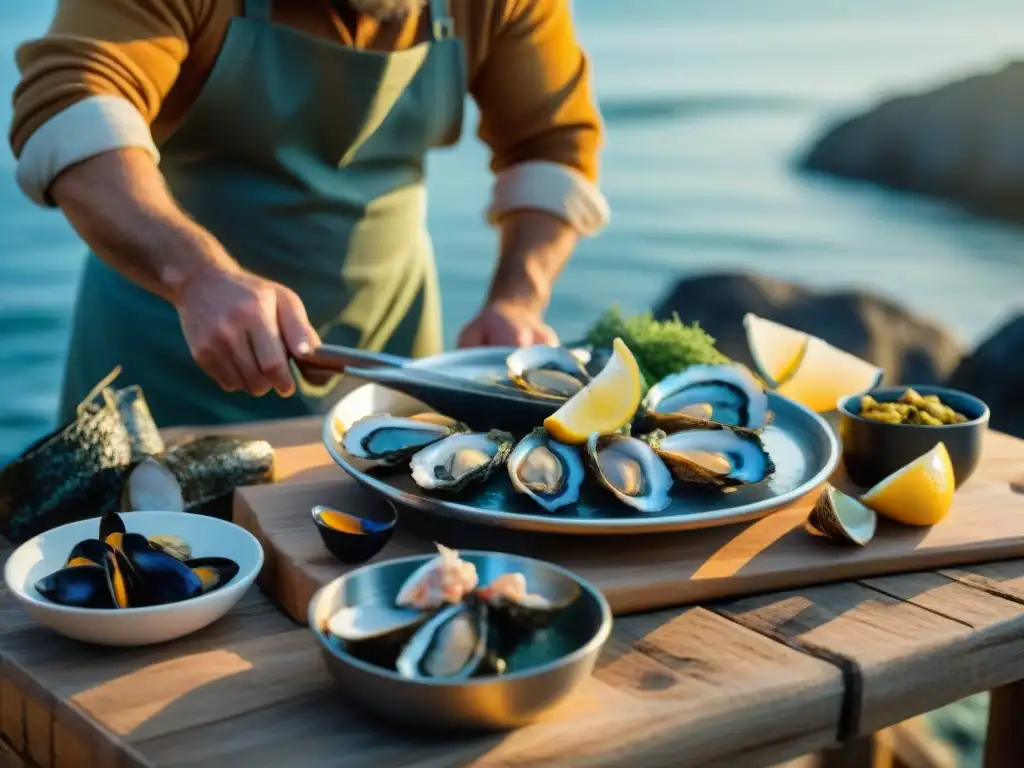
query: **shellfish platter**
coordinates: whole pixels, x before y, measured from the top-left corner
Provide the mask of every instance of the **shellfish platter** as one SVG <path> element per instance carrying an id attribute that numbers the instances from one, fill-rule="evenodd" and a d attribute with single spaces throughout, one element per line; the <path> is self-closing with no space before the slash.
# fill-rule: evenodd
<path id="1" fill-rule="evenodd" d="M 438 414 L 405 394 L 371 383 L 339 400 L 324 424 L 324 442 L 335 461 L 358 481 L 402 506 L 502 528 L 578 534 L 652 533 L 734 523 L 761 517 L 798 499 L 823 483 L 839 462 L 839 447 L 831 429 L 818 413 L 768 390 L 748 368 L 739 364 L 693 365 L 642 390 L 642 376 L 628 347 L 619 341 L 598 368 L 590 367 L 567 348 L 536 346 L 513 351 L 474 351 L 474 365 L 461 375 L 517 387 L 553 402 L 551 415 L 540 424 L 523 417 L 516 433 L 463 422 L 460 413 Z M 505 414 L 501 423 L 515 422 Z"/>

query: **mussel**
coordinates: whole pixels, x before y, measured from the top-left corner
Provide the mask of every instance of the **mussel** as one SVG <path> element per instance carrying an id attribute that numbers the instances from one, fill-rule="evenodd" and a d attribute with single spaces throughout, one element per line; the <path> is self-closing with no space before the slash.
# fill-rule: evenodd
<path id="1" fill-rule="evenodd" d="M 518 443 L 508 458 L 507 469 L 513 487 L 519 492 L 525 494 L 550 513 L 577 501 L 585 475 L 584 464 L 576 449 L 558 442 L 549 436 L 545 429 L 539 427 L 527 435 Z"/>
<path id="2" fill-rule="evenodd" d="M 312 511 L 313 520 L 324 544 L 330 552 L 342 562 L 351 564 L 365 562 L 381 551 L 390 539 L 397 521 L 397 516 L 393 506 L 388 505 L 380 507 L 379 520 L 343 512 L 324 506 L 315 506 Z"/>
<path id="3" fill-rule="evenodd" d="M 604 488 L 610 491 L 622 502 L 642 512 L 656 512 L 664 509 L 671 503 L 669 492 L 673 484 L 672 475 L 650 445 L 639 439 L 619 434 L 603 435 L 594 432 L 588 439 L 586 445 L 586 458 L 592 474 Z"/>
<path id="4" fill-rule="evenodd" d="M 654 450 L 679 482 L 697 484 L 721 488 L 758 483 L 770 477 L 775 471 L 775 465 L 758 435 L 749 431 L 725 428 L 717 425 L 713 428 L 687 430 L 668 435 L 661 432 L 650 433 L 643 438 Z"/>
<path id="5" fill-rule="evenodd" d="M 504 464 L 511 452 L 514 440 L 511 434 L 496 429 L 486 433 L 457 433 L 435 442 L 413 455 L 410 461 L 413 481 L 423 489 L 459 493 L 471 484 L 486 480 L 496 468 Z"/>
<path id="6" fill-rule="evenodd" d="M 769 418 L 768 397 L 760 383 L 748 368 L 738 364 L 720 364 L 691 366 L 660 381 L 648 391 L 643 403 L 645 410 L 663 414 L 680 413 L 710 419 L 727 425 L 757 429 L 765 426 Z M 711 415 L 706 413 L 710 405 Z"/>
<path id="7" fill-rule="evenodd" d="M 65 606 L 98 609 L 112 609 L 133 607 L 138 600 L 137 585 L 131 568 L 109 544 L 96 539 L 83 541 L 72 550 L 64 567 L 38 580 L 34 588 L 43 598 Z"/>
<path id="8" fill-rule="evenodd" d="M 519 349 L 509 355 L 506 361 L 510 379 L 519 387 L 534 394 L 566 399 L 573 396 L 590 381 L 590 377 L 582 361 L 569 350 L 561 347 L 542 345 L 536 345 Z"/>
<path id="9" fill-rule="evenodd" d="M 189 599 L 221 587 L 235 578 L 239 571 L 239 565 L 228 558 L 210 557 L 191 559 L 191 547 L 179 537 L 169 535 L 146 537 L 140 534 L 127 532 L 122 517 L 116 513 L 108 513 L 101 517 L 97 539 L 85 539 L 73 547 L 61 569 L 42 578 L 36 584 L 36 590 L 44 598 L 63 605 L 92 608 L 130 608 L 157 605 Z"/>
<path id="10" fill-rule="evenodd" d="M 468 428 L 458 422 L 450 423 L 440 423 L 421 417 L 406 418 L 383 414 L 372 414 L 356 420 L 342 435 L 342 447 L 350 456 L 386 467 L 395 466 L 427 446 L 451 435 L 468 432 Z"/>

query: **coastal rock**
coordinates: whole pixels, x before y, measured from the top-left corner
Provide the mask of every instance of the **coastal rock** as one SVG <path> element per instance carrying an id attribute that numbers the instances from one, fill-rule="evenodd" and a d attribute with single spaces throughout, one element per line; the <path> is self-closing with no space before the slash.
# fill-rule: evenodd
<path id="1" fill-rule="evenodd" d="M 949 379 L 948 386 L 968 392 L 985 401 L 991 410 L 990 426 L 994 429 L 1024 438 L 1024 342 L 1024 315 L 1019 314 L 998 329 L 973 352 L 962 361 Z"/>
<path id="2" fill-rule="evenodd" d="M 1013 220 L 1024 220 L 1024 144 L 1019 140 L 1024 131 L 1024 62 L 1014 62 L 997 71 L 972 76 L 928 92 L 897 96 L 860 115 L 839 122 L 818 139 L 801 163 L 805 168 L 848 178 L 870 181 L 894 188 L 951 200 L 981 213 Z"/>
<path id="3" fill-rule="evenodd" d="M 752 364 L 742 322 L 745 313 L 750 312 L 817 336 L 838 347 L 884 368 L 887 383 L 939 384 L 947 378 L 964 355 L 962 348 L 950 333 L 939 326 L 915 315 L 891 301 L 863 291 L 847 291 L 820 293 L 798 285 L 766 277 L 741 273 L 725 273 L 680 280 L 653 311 L 657 318 L 666 319 L 676 312 L 684 323 L 698 322 L 715 339 L 723 353 L 740 362 Z"/>

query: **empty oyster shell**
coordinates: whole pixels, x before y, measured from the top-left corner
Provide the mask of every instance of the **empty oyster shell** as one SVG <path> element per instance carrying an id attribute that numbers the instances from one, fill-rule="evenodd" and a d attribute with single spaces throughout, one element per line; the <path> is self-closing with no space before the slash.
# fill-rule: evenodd
<path id="1" fill-rule="evenodd" d="M 507 464 L 508 473 L 513 487 L 519 492 L 528 496 L 550 513 L 577 501 L 585 475 L 584 463 L 576 450 L 556 441 L 542 428 L 537 428 L 520 441 L 510 455 Z"/>
<path id="2" fill-rule="evenodd" d="M 715 425 L 715 428 L 687 430 L 668 435 L 660 432 L 651 433 L 642 438 L 653 448 L 679 482 L 702 484 L 721 488 L 761 482 L 775 472 L 775 466 L 759 437 L 752 432 Z"/>
<path id="3" fill-rule="evenodd" d="M 410 464 L 413 479 L 421 488 L 452 493 L 461 492 L 471 483 L 484 481 L 498 467 L 505 463 L 512 449 L 514 440 L 510 433 L 495 430 L 485 433 L 460 433 L 451 435 L 422 449 L 412 457 Z"/>
<path id="4" fill-rule="evenodd" d="M 350 455 L 356 458 L 371 461 L 384 466 L 396 465 L 427 446 L 453 434 L 469 431 L 466 427 L 458 422 L 452 424 L 431 422 L 421 415 L 414 418 L 397 417 L 386 414 L 372 414 L 356 420 L 342 436 L 342 448 Z"/>
<path id="5" fill-rule="evenodd" d="M 506 361 L 510 379 L 523 389 L 538 394 L 561 398 L 568 398 L 574 395 L 590 381 L 590 377 L 582 361 L 567 348 L 543 345 L 535 345 L 519 349 L 509 355 Z"/>
<path id="6" fill-rule="evenodd" d="M 415 633 L 396 661 L 396 669 L 402 677 L 413 678 L 421 677 L 451 679 L 465 679 L 480 671 L 487 659 L 489 623 L 487 605 L 475 601 L 467 601 L 442 609 Z"/>
<path id="7" fill-rule="evenodd" d="M 650 445 L 638 439 L 619 434 L 601 435 L 594 433 L 587 439 L 586 450 L 587 462 L 592 473 L 601 485 L 611 492 L 622 502 L 644 512 L 656 512 L 665 509 L 670 503 L 669 491 L 673 484 L 672 475 Z"/>
<path id="8" fill-rule="evenodd" d="M 698 416 L 706 415 L 706 406 L 711 406 L 712 412 L 711 417 L 717 422 L 729 425 L 756 429 L 764 427 L 769 420 L 768 397 L 760 383 L 746 367 L 738 364 L 690 366 L 681 372 L 667 377 L 651 388 L 646 395 L 643 405 L 646 410 L 658 413 L 685 413 Z"/>
<path id="9" fill-rule="evenodd" d="M 808 518 L 806 525 L 808 531 L 816 535 L 824 536 L 836 541 L 850 543 L 862 546 L 868 543 L 874 536 L 877 526 L 877 514 L 862 503 L 830 485 L 825 485 Z"/>

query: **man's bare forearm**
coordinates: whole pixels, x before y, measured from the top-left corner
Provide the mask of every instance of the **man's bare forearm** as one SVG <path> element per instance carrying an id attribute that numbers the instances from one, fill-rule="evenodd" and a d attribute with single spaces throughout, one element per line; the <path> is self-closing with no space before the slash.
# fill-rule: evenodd
<path id="1" fill-rule="evenodd" d="M 570 258 L 578 240 L 578 233 L 574 228 L 554 216 L 538 211 L 523 210 L 511 212 L 502 218 L 499 263 L 493 279 L 488 301 L 495 304 L 508 303 L 524 306 L 540 315 L 544 312 L 549 302 L 553 283 Z"/>
<path id="2" fill-rule="evenodd" d="M 130 279 L 174 304 L 180 290 L 188 279 L 211 268 L 231 269 L 238 267 L 212 235 L 189 218 L 174 201 L 156 164 L 148 153 L 137 149 L 122 149 L 101 154 L 70 168 L 60 175 L 51 188 L 51 195 L 76 231 L 101 259 Z"/>

